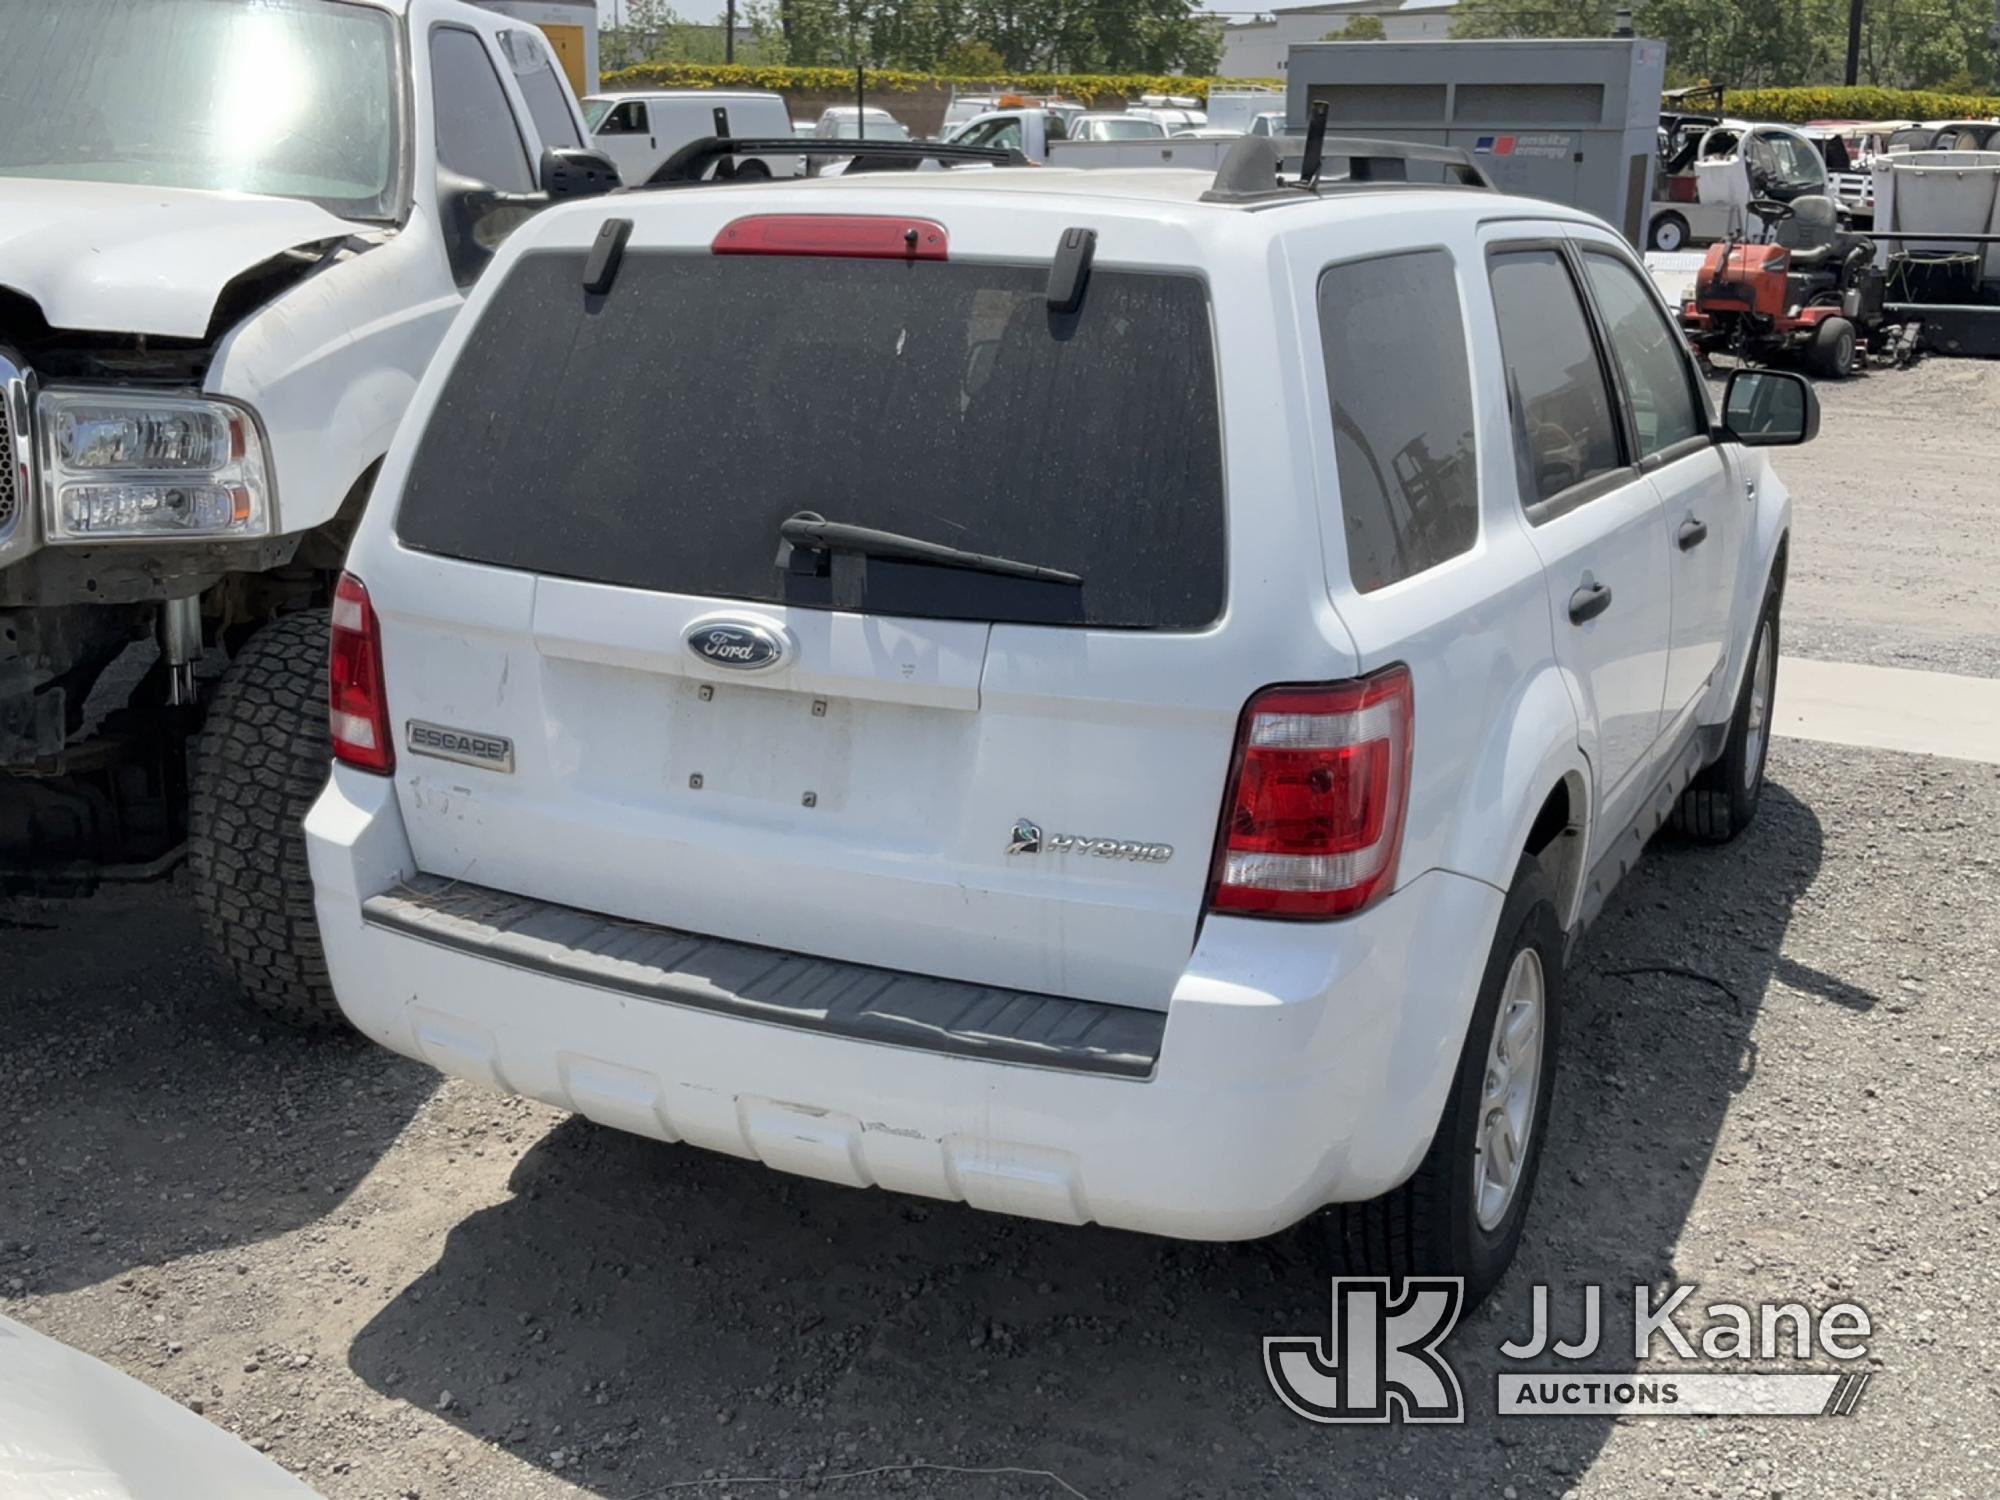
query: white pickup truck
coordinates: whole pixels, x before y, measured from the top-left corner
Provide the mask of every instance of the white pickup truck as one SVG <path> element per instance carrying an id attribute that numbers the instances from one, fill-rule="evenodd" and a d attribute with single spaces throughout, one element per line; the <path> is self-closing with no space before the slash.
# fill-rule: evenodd
<path id="1" fill-rule="evenodd" d="M 108 867 L 160 869 L 186 835 L 194 894 L 217 950 L 260 1006 L 307 1022 L 335 1016 L 314 928 L 298 819 L 324 777 L 327 603 L 348 542 L 417 380 L 503 236 L 551 199 L 610 190 L 616 169 L 584 144 L 579 106 L 538 30 L 459 0 L 277 0 L 253 6 L 197 0 L 0 0 L 0 488 L 0 885 L 64 876 L 86 886 Z"/>

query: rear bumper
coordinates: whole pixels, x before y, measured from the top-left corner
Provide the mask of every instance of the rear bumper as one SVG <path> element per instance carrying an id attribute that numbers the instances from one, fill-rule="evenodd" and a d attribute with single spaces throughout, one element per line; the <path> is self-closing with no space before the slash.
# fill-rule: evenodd
<path id="1" fill-rule="evenodd" d="M 1210 918 L 1175 990 L 1151 1077 L 1119 1077 L 973 1057 L 771 1024 L 579 982 L 513 961 L 497 961 L 364 918 L 364 903 L 416 874 L 390 782 L 339 767 L 306 822 L 319 922 L 339 1002 L 356 1027 L 388 1047 L 493 1089 L 529 1095 L 617 1128 L 731 1153 L 808 1176 L 968 1202 L 993 1211 L 1201 1239 L 1244 1239 L 1276 1231 L 1328 1202 L 1369 1198 L 1401 1182 L 1421 1159 L 1442 1108 L 1503 896 L 1490 885 L 1432 870 L 1356 919 L 1328 926 Z"/>

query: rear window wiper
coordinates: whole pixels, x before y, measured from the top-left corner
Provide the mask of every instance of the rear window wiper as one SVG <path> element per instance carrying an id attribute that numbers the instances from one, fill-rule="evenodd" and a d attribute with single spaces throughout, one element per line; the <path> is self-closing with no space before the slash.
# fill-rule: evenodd
<path id="1" fill-rule="evenodd" d="M 910 536 L 849 523 L 827 521 L 815 512 L 801 512 L 781 523 L 781 539 L 792 546 L 827 553 L 843 552 L 881 559 L 922 562 L 1000 576 L 1079 587 L 1084 581 L 1080 575 L 1059 569 L 960 549 Z"/>

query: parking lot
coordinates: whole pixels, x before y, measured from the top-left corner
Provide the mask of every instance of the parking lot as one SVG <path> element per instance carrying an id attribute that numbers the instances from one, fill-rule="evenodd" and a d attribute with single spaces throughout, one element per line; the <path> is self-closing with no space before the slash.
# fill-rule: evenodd
<path id="1" fill-rule="evenodd" d="M 1769 787 L 1753 830 L 1721 850 L 1659 841 L 1575 954 L 1551 1149 L 1519 1262 L 1451 1341 L 1469 1412 L 1462 1427 L 1315 1427 L 1284 1411 L 1262 1374 L 1261 1339 L 1326 1328 L 1327 1290 L 1289 1239 L 1210 1247 L 995 1217 L 955 1204 L 844 1189 L 609 1131 L 529 1101 L 494 1098 L 355 1040 L 304 1041 L 251 1019 L 208 967 L 187 897 L 171 883 L 109 888 L 88 901 L 0 903 L 0 1310 L 124 1369 L 265 1450 L 331 1500 L 907 1493 L 942 1497 L 1176 1495 L 1982 1496 L 2000 1493 L 2000 1370 L 1994 1359 L 1993 1267 L 2000 1258 L 2000 1064 L 1990 983 L 2000 968 L 2000 764 L 1794 738 L 1781 674 Z M 1828 388 L 1819 442 L 1778 459 L 1797 499 L 1784 646 L 1789 657 L 1994 679 L 2000 654 L 1999 365 L 1935 359 Z M 1702 1299 L 1856 1301 L 1873 1314 L 1868 1395 L 1852 1416 L 1825 1420 L 1497 1419 L 1498 1344 L 1527 1330 L 1531 1284 L 1554 1288 L 1558 1327 L 1575 1328 L 1579 1287 L 1700 1282 Z M 1630 1306 L 1607 1314 L 1606 1369 L 1620 1366 Z"/>

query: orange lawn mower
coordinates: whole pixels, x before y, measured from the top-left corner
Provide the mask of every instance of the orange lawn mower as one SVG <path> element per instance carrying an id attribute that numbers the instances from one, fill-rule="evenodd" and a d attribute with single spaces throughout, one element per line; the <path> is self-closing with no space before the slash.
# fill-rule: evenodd
<path id="1" fill-rule="evenodd" d="M 1681 322 L 1690 342 L 1704 359 L 1721 352 L 1741 363 L 1799 363 L 1812 375 L 1842 379 L 1873 359 L 1906 366 L 1915 355 L 1919 324 L 1885 315 L 1886 274 L 1876 264 L 1875 244 L 1868 236 L 1842 229 L 1832 199 L 1810 194 L 1787 203 L 1757 198 L 1748 207 L 1767 227 L 1767 240 L 1758 243 L 1732 237 L 1709 247 L 1692 296 L 1682 307 Z"/>

